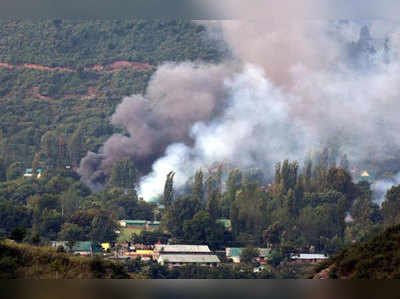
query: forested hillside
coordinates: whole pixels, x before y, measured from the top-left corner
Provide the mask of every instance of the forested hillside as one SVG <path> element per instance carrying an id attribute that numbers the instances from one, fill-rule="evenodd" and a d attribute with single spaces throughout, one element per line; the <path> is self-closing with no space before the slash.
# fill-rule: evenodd
<path id="1" fill-rule="evenodd" d="M 399 252 L 400 240 L 400 226 L 397 225 L 388 229 L 383 233 L 369 241 L 355 245 L 341 252 L 326 263 L 320 266 L 318 270 L 317 278 L 334 278 L 367 279 L 396 279 L 400 278 L 400 256 Z"/>
<path id="2" fill-rule="evenodd" d="M 25 20 L 0 20 L 1 28 L 0 45 L 2 49 L 0 56 L 1 62 L 7 62 L 13 64 L 31 63 L 49 66 L 70 67 L 75 69 L 92 66 L 96 64 L 104 65 L 120 60 L 145 63 L 157 65 L 165 61 L 177 61 L 203 59 L 209 61 L 218 61 L 218 50 L 203 37 L 204 27 L 196 25 L 190 21 L 178 20 L 108 20 L 104 19 L 100 20 L 69 19 L 55 20 Z"/>
<path id="3" fill-rule="evenodd" d="M 2 112 L 0 116 L 0 150 L 1 168 L 8 168 L 13 162 L 21 162 L 25 168 L 30 168 L 36 154 L 41 156 L 36 158 L 44 163 L 54 163 L 46 158 L 46 144 L 55 143 L 58 148 L 65 148 L 64 153 L 55 153 L 56 157 L 66 160 L 58 163 L 77 165 L 87 150 L 96 150 L 103 141 L 115 131 L 110 125 L 108 119 L 123 96 L 144 92 L 147 82 L 157 66 L 166 61 L 201 60 L 211 62 L 221 60 L 222 54 L 215 42 L 205 38 L 205 27 L 183 20 L 160 21 L 152 20 L 54 20 L 0 20 L 0 108 Z"/>

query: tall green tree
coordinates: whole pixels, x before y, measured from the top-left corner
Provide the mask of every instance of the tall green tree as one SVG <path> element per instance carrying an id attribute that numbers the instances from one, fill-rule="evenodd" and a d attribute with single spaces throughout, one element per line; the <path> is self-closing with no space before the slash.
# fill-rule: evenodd
<path id="1" fill-rule="evenodd" d="M 87 148 L 85 144 L 84 135 L 84 131 L 83 129 L 80 125 L 74 132 L 71 137 L 68 145 L 68 149 L 71 157 L 70 159 L 73 166 L 75 167 L 79 166 L 79 164 L 81 160 L 85 155 L 87 151 Z"/>
<path id="2" fill-rule="evenodd" d="M 173 181 L 175 174 L 172 170 L 169 174 L 168 172 L 166 179 L 164 189 L 163 198 L 164 202 L 167 206 L 171 205 L 174 196 Z"/>
<path id="3" fill-rule="evenodd" d="M 242 174 L 240 170 L 238 169 L 233 169 L 229 174 L 228 179 L 226 184 L 227 186 L 227 192 L 230 202 L 233 202 L 236 198 L 236 194 L 239 189 L 240 189 L 242 181 Z"/>
<path id="4" fill-rule="evenodd" d="M 135 165 L 131 159 L 123 159 L 125 160 L 118 161 L 112 168 L 111 174 L 109 180 L 109 185 L 114 187 L 118 187 L 128 189 L 135 189 L 137 182 L 137 171 Z"/>
<path id="5" fill-rule="evenodd" d="M 197 171 L 194 178 L 194 182 L 192 196 L 197 199 L 200 203 L 202 203 L 204 198 L 204 185 L 203 181 L 204 177 L 203 173 L 200 169 L 199 171 Z"/>
<path id="6" fill-rule="evenodd" d="M 400 223 L 400 185 L 398 186 L 393 186 L 387 193 L 385 197 L 385 201 L 382 204 L 382 210 L 383 218 L 385 226 L 392 226 Z"/>
<path id="7" fill-rule="evenodd" d="M 39 217 L 35 217 L 34 223 L 34 227 L 41 237 L 42 236 L 47 239 L 52 240 L 56 240 L 59 232 L 61 228 L 63 221 L 61 214 L 57 210 L 53 209 L 49 210 L 50 209 L 45 209 L 40 215 Z"/>
<path id="8" fill-rule="evenodd" d="M 217 190 L 212 188 L 213 187 L 208 187 L 207 194 L 208 194 L 207 197 L 206 209 L 213 219 L 215 219 L 218 217 L 219 213 L 219 205 L 218 198 L 219 194 Z"/>
<path id="9" fill-rule="evenodd" d="M 91 229 L 89 234 L 90 240 L 98 243 L 105 242 L 111 242 L 115 240 L 117 236 L 115 232 L 118 227 L 116 221 L 110 217 L 109 213 L 102 211 L 94 217 L 91 223 Z"/>
<path id="10" fill-rule="evenodd" d="M 76 211 L 81 207 L 83 201 L 83 197 L 80 196 L 73 188 L 69 188 L 69 189 L 62 193 L 60 197 L 61 211 L 62 216 L 65 216 L 73 214 Z"/>
<path id="11" fill-rule="evenodd" d="M 3 160 L 3 159 L 0 158 L 0 182 L 2 182 L 6 181 L 7 177 L 6 172 L 6 166 Z"/>
<path id="12" fill-rule="evenodd" d="M 183 237 L 186 242 L 194 244 L 206 244 L 214 248 L 218 246 L 223 244 L 224 238 L 223 239 L 224 229 L 221 225 L 216 223 L 215 219 L 206 211 L 200 211 L 194 215 L 192 219 L 184 221 L 183 226 Z"/>
<path id="13" fill-rule="evenodd" d="M 173 236 L 182 237 L 183 235 L 183 224 L 185 220 L 191 220 L 197 212 L 201 211 L 201 207 L 199 201 L 191 195 L 187 195 L 178 198 L 171 203 L 171 204 L 167 206 L 167 210 L 162 220 L 164 224 L 168 230 Z"/>
<path id="14" fill-rule="evenodd" d="M 246 246 L 242 251 L 240 257 L 240 262 L 246 264 L 253 264 L 255 263 L 255 259 L 259 256 L 259 251 L 258 249 L 251 246 Z"/>
<path id="15" fill-rule="evenodd" d="M 84 241 L 88 239 L 88 235 L 85 235 L 84 230 L 79 226 L 75 224 L 66 222 L 62 226 L 60 231 L 58 234 L 58 239 L 62 241 L 66 241 L 70 243 L 71 244 L 73 244 L 78 241 Z"/>
<path id="16" fill-rule="evenodd" d="M 42 136 L 40 146 L 41 158 L 43 163 L 47 170 L 47 171 L 52 170 L 53 170 L 57 167 L 58 163 L 59 151 L 58 140 L 58 136 L 56 132 L 52 131 L 48 131 Z"/>
<path id="17" fill-rule="evenodd" d="M 311 192 L 312 188 L 312 161 L 311 159 L 306 162 L 306 167 L 304 177 L 304 183 L 305 191 L 307 192 Z"/>

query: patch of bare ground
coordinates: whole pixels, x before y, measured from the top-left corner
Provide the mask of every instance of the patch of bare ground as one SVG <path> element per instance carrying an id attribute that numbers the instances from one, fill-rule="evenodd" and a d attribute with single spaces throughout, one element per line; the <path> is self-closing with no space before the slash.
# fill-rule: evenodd
<path id="1" fill-rule="evenodd" d="M 35 99 L 36 99 L 47 102 L 53 102 L 58 100 L 75 99 L 88 100 L 96 98 L 98 96 L 96 87 L 89 87 L 87 93 L 85 94 L 66 94 L 63 96 L 59 98 L 54 98 L 50 97 L 40 94 L 39 87 L 32 87 L 30 94 L 29 92 L 30 97 L 25 99 L 25 101 L 29 101 Z"/>
<path id="2" fill-rule="evenodd" d="M 0 63 L 0 68 L 14 69 L 15 67 L 12 65 L 8 63 Z"/>
<path id="3" fill-rule="evenodd" d="M 125 68 L 130 69 L 137 71 L 144 71 L 153 69 L 153 66 L 147 63 L 143 63 L 124 61 L 117 61 L 113 63 L 106 66 L 106 69 L 113 70 L 117 70 Z"/>
<path id="4" fill-rule="evenodd" d="M 38 70 L 43 71 L 49 71 L 66 72 L 76 72 L 73 69 L 65 67 L 53 67 L 45 66 L 37 64 L 25 63 L 26 64 L 16 66 L 16 68 L 22 68 Z"/>
<path id="5" fill-rule="evenodd" d="M 155 67 L 147 63 L 132 62 L 126 61 L 118 61 L 108 64 L 104 65 L 96 64 L 92 66 L 83 68 L 85 71 L 104 72 L 104 73 L 115 72 L 119 71 L 123 69 L 128 69 L 136 71 L 143 71 L 150 70 Z M 9 63 L 0 62 L 0 68 L 15 69 L 30 69 L 42 71 L 70 72 L 77 72 L 77 70 L 69 67 L 54 67 L 46 66 L 38 64 L 28 63 L 14 65 Z"/>

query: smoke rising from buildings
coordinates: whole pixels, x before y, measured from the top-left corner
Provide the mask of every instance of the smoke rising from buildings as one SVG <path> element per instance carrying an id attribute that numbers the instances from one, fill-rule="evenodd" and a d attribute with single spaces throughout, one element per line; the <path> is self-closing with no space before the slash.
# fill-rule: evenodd
<path id="1" fill-rule="evenodd" d="M 273 20 L 245 20 L 214 22 L 212 26 L 221 26 L 223 38 L 231 46 L 234 60 L 216 65 L 198 63 L 166 64 L 160 67 L 153 77 L 144 96 L 136 95 L 123 99 L 112 118 L 112 123 L 122 128 L 126 133 L 113 135 L 104 145 L 98 154 L 90 153 L 82 160 L 80 169 L 83 179 L 93 187 L 101 187 L 113 164 L 120 159 L 128 157 L 135 161 L 143 175 L 139 188 L 140 193 L 146 201 L 162 193 L 166 175 L 172 170 L 176 172 L 175 187 L 182 187 L 198 168 L 206 168 L 214 162 L 228 162 L 241 167 L 257 166 L 270 174 L 273 164 L 284 159 L 303 159 L 314 148 L 321 148 L 334 138 L 353 163 L 360 165 L 366 160 L 384 161 L 388 157 L 399 153 L 400 141 L 397 99 L 400 95 L 400 66 L 397 56 L 398 42 L 396 25 L 370 21 L 367 25 L 371 29 L 361 29 L 365 24 L 354 22 L 301 21 L 304 10 L 299 10 L 295 22 L 284 23 Z M 282 8 L 279 17 L 284 20 L 291 19 Z"/>

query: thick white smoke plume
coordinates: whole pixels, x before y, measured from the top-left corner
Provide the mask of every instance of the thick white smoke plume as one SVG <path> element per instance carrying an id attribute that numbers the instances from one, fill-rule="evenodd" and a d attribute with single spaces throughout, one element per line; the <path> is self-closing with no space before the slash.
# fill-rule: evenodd
<path id="1" fill-rule="evenodd" d="M 321 148 L 334 139 L 354 164 L 361 165 L 366 161 L 383 162 L 389 157 L 400 156 L 399 109 L 398 99 L 400 95 L 400 65 L 398 57 L 399 42 L 398 27 L 394 24 L 378 21 L 365 23 L 344 21 L 337 22 L 319 21 L 304 21 L 306 6 L 300 5 L 298 11 L 286 10 L 283 6 L 276 10 L 275 19 L 261 20 L 247 20 L 212 22 L 211 26 L 219 26 L 219 32 L 230 47 L 234 58 L 217 65 L 206 65 L 199 63 L 168 64 L 161 66 L 155 74 L 144 96 L 137 95 L 124 99 L 112 118 L 113 124 L 122 127 L 128 134 L 111 136 L 98 154 L 91 153 L 82 160 L 80 171 L 86 181 L 93 186 L 103 183 L 113 163 L 125 157 L 133 159 L 145 175 L 140 182 L 139 191 L 146 201 L 161 194 L 167 173 L 176 171 L 174 183 L 177 188 L 182 187 L 198 168 L 207 168 L 215 162 L 228 162 L 241 167 L 258 167 L 270 174 L 274 164 L 284 159 L 302 159 L 314 148 Z M 232 6 L 237 12 L 242 9 L 241 3 L 234 0 L 236 6 Z M 297 18 L 292 18 L 292 13 L 297 13 Z"/>
<path id="2" fill-rule="evenodd" d="M 363 161 L 370 159 L 382 161 L 394 154 L 400 147 L 399 120 L 397 116 L 397 99 L 400 94 L 400 89 L 397 85 L 400 81 L 400 71 L 393 45 L 391 50 L 385 47 L 386 30 L 378 42 L 374 41 L 365 28 L 361 31 L 362 25 L 353 23 L 337 24 L 322 24 L 318 22 L 302 26 L 320 26 L 318 31 L 326 30 L 320 43 L 313 41 L 317 50 L 323 45 L 335 45 L 326 53 L 322 53 L 314 59 L 314 63 L 307 63 L 308 55 L 289 58 L 283 70 L 276 70 L 281 63 L 275 66 L 276 60 L 272 60 L 268 69 L 268 56 L 260 56 L 260 64 L 247 64 L 242 71 L 226 78 L 224 82 L 229 104 L 222 114 L 212 121 L 207 123 L 199 122 L 192 126 L 191 135 L 194 141 L 194 146 L 187 146 L 181 143 L 169 145 L 166 155 L 154 163 L 152 172 L 142 180 L 140 192 L 146 199 L 157 195 L 161 192 L 166 173 L 172 170 L 177 171 L 175 184 L 180 188 L 197 169 L 206 167 L 216 161 L 227 161 L 243 167 L 256 166 L 263 168 L 267 172 L 272 170 L 272 164 L 287 158 L 302 160 L 311 149 L 323 146 L 333 138 L 341 144 L 342 151 L 348 153 L 352 161 L 361 165 Z M 378 23 L 377 27 L 371 26 L 373 32 L 378 31 L 383 25 Z M 326 64 L 322 63 L 321 57 L 326 57 Z M 328 34 L 331 34 L 331 41 L 327 42 Z M 230 24 L 224 28 L 236 27 Z M 334 50 L 338 56 L 332 55 Z M 353 54 L 351 46 L 355 48 Z"/>
<path id="3" fill-rule="evenodd" d="M 177 187 L 181 187 L 194 173 L 197 169 L 209 166 L 216 162 L 227 161 L 242 167 L 250 167 L 256 165 L 262 167 L 268 171 L 272 169 L 271 161 L 279 161 L 286 158 L 293 158 L 304 157 L 304 149 L 312 146 L 311 139 L 300 120 L 290 118 L 288 103 L 298 101 L 295 97 L 283 92 L 267 79 L 262 69 L 252 65 L 246 65 L 243 71 L 235 75 L 230 79 L 226 79 L 223 85 L 228 94 L 229 104 L 220 116 L 209 122 L 198 122 L 191 128 L 191 136 L 195 142 L 193 146 L 188 146 L 182 143 L 170 145 L 167 149 L 166 155 L 154 163 L 152 172 L 142 180 L 140 191 L 144 198 L 150 198 L 159 195 L 165 179 L 165 174 L 172 170 L 176 171 L 175 182 Z"/>

